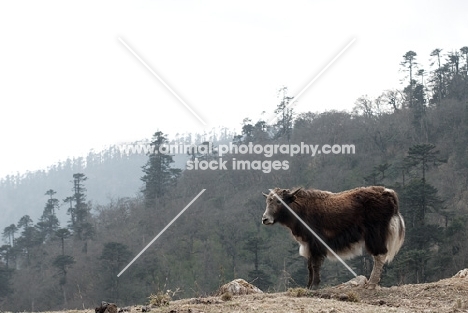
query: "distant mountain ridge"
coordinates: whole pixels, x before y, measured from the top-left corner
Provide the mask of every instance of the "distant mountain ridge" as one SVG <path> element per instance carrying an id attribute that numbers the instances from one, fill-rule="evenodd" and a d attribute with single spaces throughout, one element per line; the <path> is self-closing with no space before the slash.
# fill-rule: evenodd
<path id="1" fill-rule="evenodd" d="M 101 153 L 90 152 L 85 158 L 78 158 L 68 159 L 64 162 L 60 162 L 52 166 L 47 170 L 40 170 L 24 174 L 10 175 L 0 179 L 0 211 L 2 215 L 0 222 L 0 231 L 12 224 L 16 224 L 22 216 L 29 215 L 35 223 L 41 215 L 47 200 L 46 191 L 52 189 L 57 192 L 55 196 L 62 204 L 57 213 L 61 226 L 66 226 L 68 222 L 67 208 L 62 199 L 72 195 L 72 182 L 74 173 L 84 173 L 88 179 L 84 183 L 87 190 L 87 200 L 92 202 L 93 206 L 108 203 L 112 199 L 128 197 L 133 197 L 138 194 L 142 186 L 142 166 L 147 162 L 148 156 L 142 153 L 120 153 L 114 146 Z M 185 169 L 185 163 L 189 156 L 179 154 L 174 156 L 174 167 Z"/>
<path id="2" fill-rule="evenodd" d="M 108 203 L 113 199 L 137 196 L 143 186 L 141 179 L 143 175 L 142 168 L 146 163 L 148 159 L 145 149 L 132 149 L 125 151 L 124 146 L 150 145 L 150 140 L 143 140 L 132 143 L 125 143 L 111 146 L 100 152 L 90 151 L 86 157 L 79 157 L 56 163 L 45 170 L 32 171 L 24 174 L 8 175 L 0 179 L 0 231 L 12 224 L 16 224 L 22 216 L 27 215 L 36 223 L 42 214 L 47 200 L 46 191 L 52 189 L 57 192 L 54 197 L 60 201 L 61 205 L 57 213 L 61 227 L 66 227 L 70 218 L 67 214 L 67 207 L 63 200 L 72 195 L 73 182 L 73 173 L 83 173 L 88 178 L 85 182 L 87 201 L 91 201 L 94 209 L 97 205 L 103 205 Z M 223 129 L 214 129 L 210 132 L 205 134 L 176 134 L 174 139 L 168 138 L 171 145 L 195 144 L 196 145 L 209 141 L 216 145 L 229 142 L 234 136 L 233 130 Z M 173 154 L 174 162 L 172 166 L 176 168 L 185 169 L 186 163 L 190 156 L 184 153 Z"/>

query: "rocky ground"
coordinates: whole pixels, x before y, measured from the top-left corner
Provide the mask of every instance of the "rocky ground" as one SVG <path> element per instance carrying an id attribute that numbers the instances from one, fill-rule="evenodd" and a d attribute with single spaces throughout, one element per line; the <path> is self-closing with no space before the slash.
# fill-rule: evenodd
<path id="1" fill-rule="evenodd" d="M 314 290 L 308 290 L 301 288 L 296 288 L 283 293 L 259 293 L 235 296 L 228 292 L 213 297 L 188 299 L 173 301 L 162 301 L 160 306 L 136 306 L 125 308 L 130 313 L 136 313 L 149 311 L 156 313 L 201 313 L 274 312 L 285 313 L 294 312 L 305 313 L 309 312 L 326 313 L 351 312 L 359 313 L 390 312 L 468 312 L 468 269 L 461 271 L 454 277 L 431 283 L 396 286 L 388 288 L 384 287 L 373 290 L 364 289 L 359 282 L 353 281 L 337 286 Z M 86 313 L 95 312 L 90 310 Z"/>

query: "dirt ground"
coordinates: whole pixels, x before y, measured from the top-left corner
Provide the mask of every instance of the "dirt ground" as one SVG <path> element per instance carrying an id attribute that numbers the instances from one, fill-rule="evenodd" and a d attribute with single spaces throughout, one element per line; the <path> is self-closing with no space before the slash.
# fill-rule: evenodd
<path id="1" fill-rule="evenodd" d="M 468 277 L 455 277 L 431 283 L 396 286 L 388 288 L 384 287 L 373 290 L 369 290 L 356 285 L 347 284 L 315 290 L 308 290 L 300 288 L 293 289 L 283 293 L 273 293 L 253 294 L 241 296 L 196 298 L 173 301 L 159 307 L 138 306 L 128 307 L 128 313 L 138 313 L 148 311 L 158 313 L 208 313 L 273 312 L 284 313 L 288 312 L 309 313 L 339 313 L 343 312 L 360 313 L 389 312 L 468 312 Z M 88 310 L 79 312 L 94 313 L 94 310 Z"/>
<path id="2" fill-rule="evenodd" d="M 224 301 L 219 297 L 182 300 L 171 302 L 168 306 L 157 308 L 152 308 L 151 312 L 178 313 L 203 313 L 266 312 L 332 313 L 345 312 L 367 313 L 376 312 L 468 312 L 468 278 L 460 278 L 456 277 L 432 283 L 396 286 L 388 288 L 383 287 L 375 290 L 370 290 L 357 286 L 345 284 L 313 291 L 302 289 L 293 289 L 288 292 L 271 294 L 258 294 L 242 296 L 234 296 L 230 301 Z"/>

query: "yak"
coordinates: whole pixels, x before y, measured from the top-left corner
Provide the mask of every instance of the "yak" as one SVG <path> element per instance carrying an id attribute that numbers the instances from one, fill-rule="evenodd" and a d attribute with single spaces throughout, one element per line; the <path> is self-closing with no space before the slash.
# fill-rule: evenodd
<path id="1" fill-rule="evenodd" d="M 325 258 L 336 259 L 334 255 L 317 239 L 297 217 L 304 221 L 341 259 L 348 259 L 362 254 L 364 249 L 373 257 L 373 268 L 369 279 L 365 288 L 373 289 L 379 284 L 384 264 L 391 262 L 403 244 L 405 233 L 405 223 L 399 211 L 399 205 L 397 193 L 393 190 L 380 186 L 370 186 L 357 188 L 337 193 L 312 189 L 297 188 L 293 190 L 276 188 L 268 194 L 262 193 L 266 198 L 266 209 L 262 218 L 262 223 L 266 225 L 281 224 L 290 229 L 291 233 L 299 244 L 299 254 L 308 259 L 308 288 L 317 288 L 320 282 L 320 269 Z"/>

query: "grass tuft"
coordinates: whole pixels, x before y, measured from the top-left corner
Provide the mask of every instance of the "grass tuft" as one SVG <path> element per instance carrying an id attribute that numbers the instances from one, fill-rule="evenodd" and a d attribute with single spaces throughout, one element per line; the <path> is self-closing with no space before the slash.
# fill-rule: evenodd
<path id="1" fill-rule="evenodd" d="M 233 296 L 232 293 L 228 292 L 226 292 L 221 295 L 221 300 L 226 301 L 231 301 Z"/>
<path id="2" fill-rule="evenodd" d="M 287 291 L 287 295 L 293 297 L 310 297 L 313 295 L 311 291 L 307 289 L 299 287 L 295 288 L 289 288 Z"/>
<path id="3" fill-rule="evenodd" d="M 351 291 L 347 293 L 348 299 L 347 301 L 350 302 L 360 302 L 360 298 L 358 294 L 352 291 Z"/>
<path id="4" fill-rule="evenodd" d="M 170 302 L 172 299 L 168 292 L 163 293 L 162 291 L 159 291 L 155 294 L 151 294 L 149 297 L 149 301 L 150 305 L 156 306 L 159 307 L 164 306 L 168 306 Z"/>

